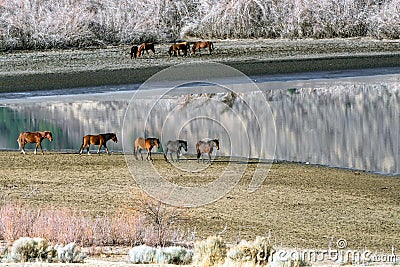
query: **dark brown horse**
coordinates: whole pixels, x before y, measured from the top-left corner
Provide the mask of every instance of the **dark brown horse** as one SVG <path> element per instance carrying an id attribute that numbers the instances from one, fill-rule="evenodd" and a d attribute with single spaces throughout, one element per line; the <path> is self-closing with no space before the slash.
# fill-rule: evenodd
<path id="1" fill-rule="evenodd" d="M 144 54 L 145 50 L 147 54 L 149 54 L 148 50 L 151 50 L 155 56 L 155 54 L 154 43 L 142 43 L 138 49 L 137 53 L 136 54 L 137 57 L 139 57 Z"/>
<path id="2" fill-rule="evenodd" d="M 117 137 L 115 133 L 104 133 L 106 134 L 92 135 L 86 135 L 83 137 L 83 141 L 79 152 L 80 155 L 83 152 L 84 148 L 87 148 L 87 154 L 90 154 L 89 149 L 91 144 L 94 145 L 99 145 L 98 149 L 97 154 L 99 154 L 101 147 L 104 146 L 106 153 L 109 154 L 109 153 L 108 149 L 106 145 L 107 141 L 111 139 L 113 141 L 116 143 L 118 142 Z"/>
<path id="3" fill-rule="evenodd" d="M 155 145 L 158 150 L 160 142 L 159 139 L 155 138 L 147 138 L 139 137 L 135 140 L 134 145 L 134 153 L 136 160 L 138 160 L 137 153 L 138 152 L 140 153 L 142 161 L 143 159 L 143 157 L 140 150 L 145 149 L 148 151 L 147 156 L 147 160 L 152 160 L 151 155 L 151 150 Z"/>
<path id="4" fill-rule="evenodd" d="M 130 56 L 131 59 L 133 59 L 133 56 L 136 60 L 138 50 L 138 46 L 135 45 L 131 47 Z"/>
<path id="5" fill-rule="evenodd" d="M 180 51 L 183 51 L 184 56 L 187 56 L 187 52 L 190 51 L 190 44 L 187 42 L 181 42 L 183 43 L 178 43 L 171 45 L 169 50 L 168 53 L 170 57 L 173 55 L 175 56 L 179 55 L 180 57 Z"/>
<path id="6" fill-rule="evenodd" d="M 207 139 L 201 139 L 203 140 L 197 142 L 196 146 L 197 154 L 197 159 L 199 163 L 200 156 L 202 157 L 202 161 L 204 162 L 204 158 L 202 156 L 203 153 L 207 153 L 209 157 L 209 161 L 207 162 L 211 163 L 211 154 L 213 150 L 213 146 L 214 147 L 218 150 L 219 150 L 219 140 L 217 139 L 211 139 L 205 138 Z"/>
<path id="7" fill-rule="evenodd" d="M 40 131 L 36 132 L 21 132 L 17 140 L 17 141 L 21 150 L 21 153 L 26 154 L 24 150 L 24 147 L 26 143 L 36 143 L 36 148 L 35 146 L 34 154 L 37 154 L 37 148 L 40 147 L 41 154 L 44 154 L 42 148 L 41 144 L 42 140 L 46 138 L 50 141 L 54 140 L 50 131 Z"/>
<path id="8" fill-rule="evenodd" d="M 208 48 L 210 56 L 214 48 L 213 43 L 209 41 L 199 41 L 192 45 L 192 47 L 191 54 L 194 55 L 196 50 L 198 50 L 201 56 L 201 52 L 200 49 L 203 48 Z"/>

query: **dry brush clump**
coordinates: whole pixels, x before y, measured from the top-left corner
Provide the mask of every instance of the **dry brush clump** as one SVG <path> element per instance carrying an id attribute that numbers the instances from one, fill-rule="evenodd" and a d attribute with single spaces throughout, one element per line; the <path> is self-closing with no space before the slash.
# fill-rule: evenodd
<path id="1" fill-rule="evenodd" d="M 9 253 L 6 253 L 3 257 L 5 258 L 1 261 L 8 262 L 56 262 L 71 263 L 82 262 L 86 258 L 85 254 L 81 252 L 80 248 L 77 247 L 75 243 L 70 243 L 64 246 L 58 244 L 53 247 L 49 243 L 46 239 L 37 237 L 33 238 L 27 237 L 22 237 L 16 240 L 15 240 Z"/>
<path id="2" fill-rule="evenodd" d="M 250 241 L 242 240 L 238 245 L 231 247 L 227 253 L 227 260 L 225 263 L 226 266 L 233 266 L 242 265 L 246 264 L 246 266 L 263 266 L 267 265 L 271 258 L 274 252 L 272 246 L 267 238 L 263 237 L 256 237 L 255 241 Z"/>
<path id="3" fill-rule="evenodd" d="M 128 263 L 137 264 L 177 264 L 175 265 L 189 264 L 192 262 L 193 252 L 192 250 L 179 246 L 161 247 L 156 248 L 145 245 L 142 245 L 131 248 L 128 253 L 127 260 Z"/>
<path id="4" fill-rule="evenodd" d="M 227 251 L 227 247 L 225 243 L 220 236 L 210 236 L 205 240 L 199 241 L 195 243 L 194 250 L 194 260 L 197 266 L 216 266 L 224 263 L 226 256 Z"/>
<path id="5" fill-rule="evenodd" d="M 400 37 L 400 0 L 284 0 L 280 1 L 268 0 L 263 1 L 259 0 L 144 0 L 140 1 L 116 0 L 8 0 L 0 2 L 0 50 L 83 47 L 139 43 L 144 41 L 167 42 L 187 37 L 208 38 L 305 38 L 366 37 L 395 39 Z"/>

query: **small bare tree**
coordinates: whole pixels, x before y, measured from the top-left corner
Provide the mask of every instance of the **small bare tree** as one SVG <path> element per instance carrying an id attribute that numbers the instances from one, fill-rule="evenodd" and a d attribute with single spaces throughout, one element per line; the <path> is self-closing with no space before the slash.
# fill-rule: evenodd
<path id="1" fill-rule="evenodd" d="M 178 208 L 169 206 L 159 200 L 156 200 L 142 193 L 134 197 L 134 205 L 133 209 L 139 212 L 145 219 L 145 223 L 154 231 L 143 240 L 150 245 L 157 245 L 164 246 L 168 245 L 168 242 L 171 241 L 174 227 L 178 222 L 182 220 L 182 211 Z"/>

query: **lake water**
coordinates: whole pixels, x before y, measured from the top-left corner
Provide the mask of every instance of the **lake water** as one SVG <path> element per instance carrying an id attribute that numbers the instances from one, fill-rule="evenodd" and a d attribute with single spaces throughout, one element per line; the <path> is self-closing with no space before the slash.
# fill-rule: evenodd
<path id="1" fill-rule="evenodd" d="M 157 136 L 164 142 L 171 139 L 186 139 L 189 143 L 189 154 L 195 154 L 195 142 L 205 137 L 218 138 L 221 143 L 221 149 L 216 155 L 228 156 L 249 157 L 305 162 L 391 174 L 400 175 L 399 141 L 400 135 L 400 69 L 380 69 L 351 72 L 340 72 L 254 77 L 255 84 L 243 80 L 227 79 L 220 81 L 180 82 L 178 86 L 164 81 L 138 91 L 139 85 L 94 88 L 15 94 L 4 94 L 0 96 L 0 148 L 4 150 L 17 150 L 18 146 L 16 140 L 20 131 L 29 130 L 52 130 L 55 142 L 43 141 L 43 147 L 50 150 L 78 152 L 83 135 L 91 133 L 116 132 L 120 140 L 117 144 L 110 141 L 107 146 L 113 151 L 132 151 L 134 139 L 138 136 Z"/>

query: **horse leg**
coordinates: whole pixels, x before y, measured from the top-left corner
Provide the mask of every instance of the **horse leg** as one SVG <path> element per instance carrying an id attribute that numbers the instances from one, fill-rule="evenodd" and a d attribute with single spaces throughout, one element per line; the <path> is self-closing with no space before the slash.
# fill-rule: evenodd
<path id="1" fill-rule="evenodd" d="M 147 160 L 148 160 L 152 161 L 151 154 L 151 148 L 149 149 L 148 147 L 147 151 L 148 150 Z"/>
<path id="2" fill-rule="evenodd" d="M 25 155 L 26 154 L 24 150 L 24 148 L 25 142 L 22 142 L 21 144 L 20 142 L 21 152 L 22 153 Z"/>
<path id="3" fill-rule="evenodd" d="M 211 153 L 208 153 L 209 159 L 208 163 L 210 164 L 211 162 Z"/>
<path id="4" fill-rule="evenodd" d="M 83 151 L 84 147 L 84 143 L 83 142 L 80 148 L 79 153 L 81 155 Z"/>
<path id="5" fill-rule="evenodd" d="M 42 147 L 41 148 L 41 143 L 40 142 L 36 143 L 36 144 L 34 152 L 35 156 L 37 153 L 37 148 L 40 146 L 41 153 L 43 154 Z"/>
<path id="6" fill-rule="evenodd" d="M 177 155 L 177 160 L 175 161 L 179 162 L 179 158 L 180 150 L 178 149 L 177 153 L 176 151 Z"/>
<path id="7" fill-rule="evenodd" d="M 200 150 L 197 150 L 197 160 L 199 164 L 199 161 L 201 154 Z"/>
<path id="8" fill-rule="evenodd" d="M 87 147 L 87 154 L 90 155 L 90 144 L 88 144 Z"/>
<path id="9" fill-rule="evenodd" d="M 109 152 L 109 151 L 107 147 L 105 143 L 104 146 L 104 147 L 107 154 L 110 155 Z"/>
<path id="10" fill-rule="evenodd" d="M 44 153 L 42 149 L 41 142 L 39 142 L 39 144 L 40 150 L 42 155 L 44 155 Z"/>
<path id="11" fill-rule="evenodd" d="M 139 152 L 141 156 L 141 160 L 143 161 L 143 156 L 141 152 L 143 150 L 140 148 L 139 147 L 138 152 Z"/>
<path id="12" fill-rule="evenodd" d="M 166 148 L 166 151 L 164 153 L 164 157 L 167 162 L 168 162 L 167 156 L 168 154 L 168 148 Z"/>

